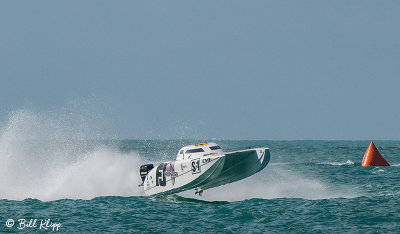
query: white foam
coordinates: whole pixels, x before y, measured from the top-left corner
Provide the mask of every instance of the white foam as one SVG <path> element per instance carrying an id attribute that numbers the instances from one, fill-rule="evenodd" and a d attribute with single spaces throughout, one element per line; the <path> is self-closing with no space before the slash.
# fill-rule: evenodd
<path id="1" fill-rule="evenodd" d="M 42 200 L 53 200 L 66 198 L 79 199 L 89 199 L 100 196 L 116 195 L 121 196 L 142 195 L 142 190 L 136 186 L 141 182 L 138 170 L 141 163 L 140 157 L 134 153 L 124 154 L 105 146 L 95 145 L 87 139 L 91 132 L 88 124 L 80 118 L 77 122 L 76 117 L 57 112 L 39 113 L 27 110 L 20 110 L 11 114 L 8 121 L 0 132 L 0 199 L 22 200 L 28 198 L 34 198 Z"/>
<path id="2" fill-rule="evenodd" d="M 385 172 L 385 170 L 381 168 L 377 167 L 376 168 L 375 167 L 373 171 L 372 169 L 372 173 L 376 174 L 377 173 Z"/>
<path id="3" fill-rule="evenodd" d="M 349 165 L 354 165 L 354 162 L 350 160 L 345 161 L 347 162 L 324 162 L 319 164 L 323 164 L 336 166 Z"/>
<path id="4" fill-rule="evenodd" d="M 238 201 L 255 198 L 267 199 L 284 198 L 300 198 L 313 200 L 320 199 L 327 199 L 343 197 L 347 198 L 359 196 L 352 190 L 344 189 L 343 185 L 339 190 L 342 192 L 338 192 L 333 188 L 328 186 L 323 182 L 314 178 L 308 178 L 298 173 L 286 169 L 271 165 L 269 165 L 261 172 L 253 176 L 237 182 L 204 191 L 203 196 L 202 197 L 194 196 L 194 191 L 186 191 L 181 193 L 180 195 L 185 197 L 211 201 Z"/>

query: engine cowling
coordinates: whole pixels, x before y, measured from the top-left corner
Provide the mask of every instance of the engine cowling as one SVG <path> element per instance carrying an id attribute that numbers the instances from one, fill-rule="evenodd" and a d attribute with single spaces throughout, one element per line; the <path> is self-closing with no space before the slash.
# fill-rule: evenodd
<path id="1" fill-rule="evenodd" d="M 152 164 L 147 164 L 140 166 L 140 174 L 142 181 L 143 183 L 149 171 L 151 171 L 154 167 L 154 165 Z"/>

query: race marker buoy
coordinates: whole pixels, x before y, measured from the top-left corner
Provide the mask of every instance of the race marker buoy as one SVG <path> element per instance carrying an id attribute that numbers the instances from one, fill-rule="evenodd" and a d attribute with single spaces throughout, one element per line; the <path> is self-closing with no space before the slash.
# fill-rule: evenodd
<path id="1" fill-rule="evenodd" d="M 373 142 L 372 140 L 368 148 L 365 153 L 362 163 L 363 168 L 364 167 L 371 166 L 390 166 L 390 164 L 385 160 L 376 147 Z"/>

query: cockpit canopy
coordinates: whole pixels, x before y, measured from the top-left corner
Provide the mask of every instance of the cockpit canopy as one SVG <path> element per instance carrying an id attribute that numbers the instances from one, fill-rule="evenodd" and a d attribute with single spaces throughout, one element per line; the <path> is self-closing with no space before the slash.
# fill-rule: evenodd
<path id="1" fill-rule="evenodd" d="M 211 142 L 209 143 L 205 143 L 186 146 L 181 148 L 178 153 L 177 156 L 176 160 L 190 159 L 213 155 L 219 155 L 223 154 L 223 152 L 220 146 L 215 143 Z"/>

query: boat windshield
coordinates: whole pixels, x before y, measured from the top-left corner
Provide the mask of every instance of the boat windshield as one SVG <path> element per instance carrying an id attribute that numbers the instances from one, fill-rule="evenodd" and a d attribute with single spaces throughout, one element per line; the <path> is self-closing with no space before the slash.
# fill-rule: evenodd
<path id="1" fill-rule="evenodd" d="M 198 149 L 194 149 L 188 150 L 184 153 L 186 154 L 190 153 L 205 152 L 202 148 L 196 148 Z"/>
<path id="2" fill-rule="evenodd" d="M 208 147 L 212 150 L 217 150 L 222 148 L 219 146 L 210 146 L 212 147 Z"/>

